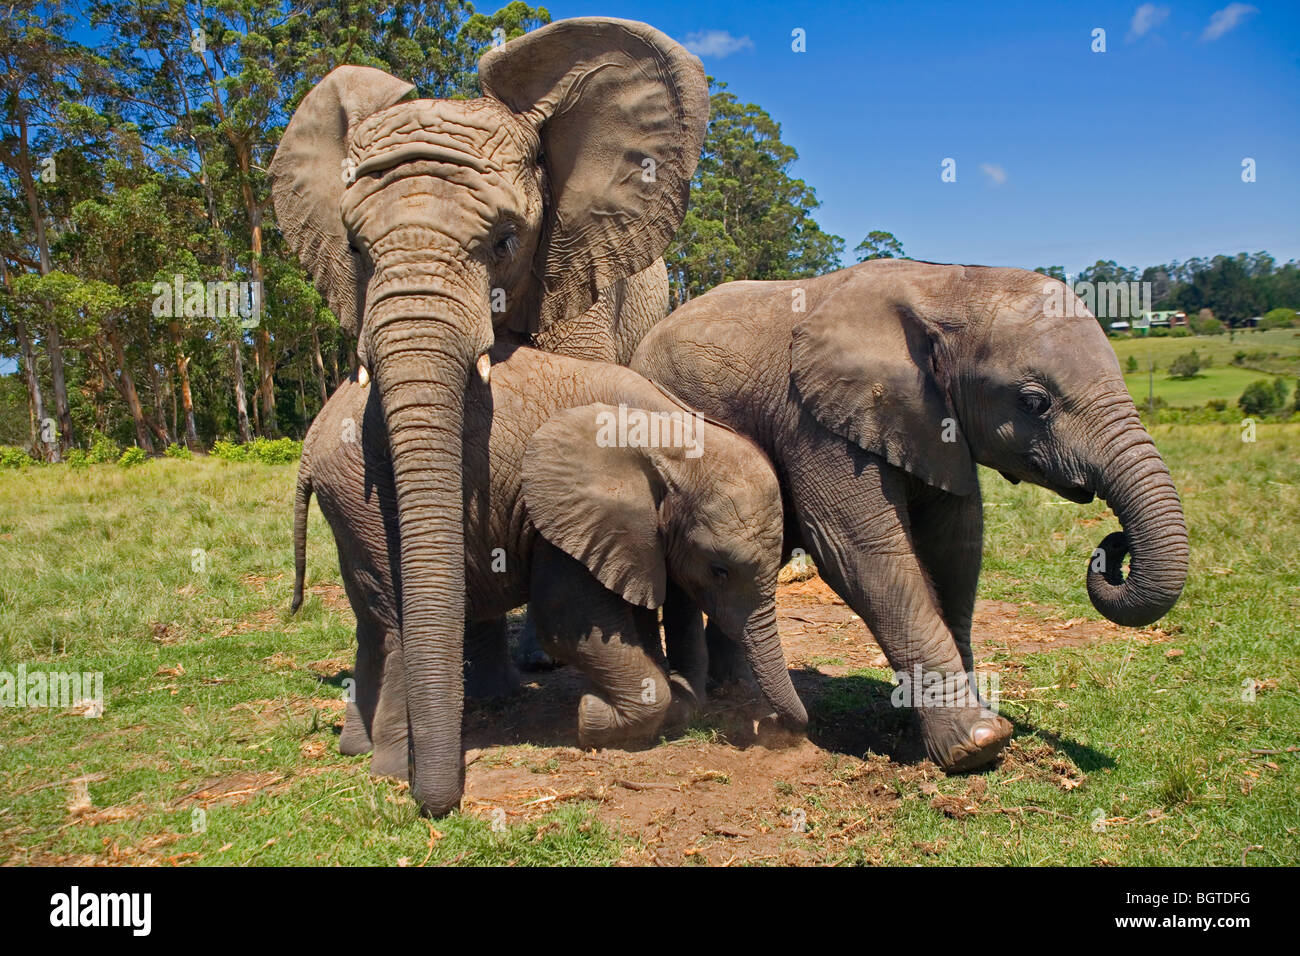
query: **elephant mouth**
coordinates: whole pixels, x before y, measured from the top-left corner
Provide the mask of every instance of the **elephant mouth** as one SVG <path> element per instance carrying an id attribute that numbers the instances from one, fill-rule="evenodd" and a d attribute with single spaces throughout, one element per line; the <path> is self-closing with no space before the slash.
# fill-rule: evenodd
<path id="1" fill-rule="evenodd" d="M 1081 486 L 1060 486 L 1049 488 L 1054 492 L 1060 496 L 1072 502 L 1079 504 L 1087 504 L 1092 502 L 1095 498 L 1095 494 L 1091 489 Z"/>

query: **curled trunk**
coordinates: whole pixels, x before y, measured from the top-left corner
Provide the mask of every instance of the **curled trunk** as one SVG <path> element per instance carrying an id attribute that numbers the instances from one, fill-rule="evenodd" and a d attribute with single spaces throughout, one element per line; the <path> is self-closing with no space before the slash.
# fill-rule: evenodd
<path id="1" fill-rule="evenodd" d="M 1128 420 L 1117 428 L 1097 481 L 1097 493 L 1111 505 L 1123 529 L 1103 539 L 1090 563 L 1086 586 L 1093 606 L 1110 620 L 1124 626 L 1143 626 L 1158 620 L 1173 607 L 1181 593 L 1188 569 L 1188 540 L 1181 504 L 1168 470 L 1146 431 L 1136 421 Z M 1130 555 L 1129 574 L 1125 577 L 1122 567 L 1124 555 Z"/>

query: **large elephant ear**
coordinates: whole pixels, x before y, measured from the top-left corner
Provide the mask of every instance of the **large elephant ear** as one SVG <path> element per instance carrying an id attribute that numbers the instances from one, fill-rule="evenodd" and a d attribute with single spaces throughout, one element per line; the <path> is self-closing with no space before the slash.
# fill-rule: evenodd
<path id="1" fill-rule="evenodd" d="M 600 403 L 564 410 L 539 428 L 529 440 L 524 458 L 522 480 L 524 499 L 530 520 L 545 539 L 581 563 L 606 587 L 634 605 L 650 608 L 662 606 L 666 593 L 666 553 L 660 530 L 658 506 L 666 493 L 667 486 L 644 449 L 616 446 L 617 409 Z"/>
<path id="2" fill-rule="evenodd" d="M 606 18 L 581 18 L 556 22 L 487 52 L 478 62 L 481 88 L 537 128 L 551 195 L 538 264 L 544 286 L 535 330 L 581 315 L 613 282 L 643 270 L 661 255 L 685 216 L 691 178 L 698 162 L 708 122 L 709 104 L 707 80 L 700 61 L 675 41 L 644 23 Z"/>
<path id="3" fill-rule="evenodd" d="M 347 183 L 345 164 L 351 132 L 364 118 L 399 101 L 414 89 L 413 85 L 372 67 L 342 66 L 332 71 L 304 97 L 284 133 L 270 167 L 272 197 L 279 227 L 345 331 L 356 336 L 360 329 L 365 277 L 359 255 L 352 247 L 342 221 L 340 205 Z"/>
<path id="4" fill-rule="evenodd" d="M 933 336 L 937 334 L 908 304 L 908 295 L 895 287 L 868 295 L 860 282 L 846 282 L 817 305 L 795 328 L 791 348 L 793 380 L 806 408 L 825 427 L 912 474 L 929 485 L 960 495 L 971 494 L 977 487 L 973 459 L 948 398 L 938 379 L 939 360 Z"/>

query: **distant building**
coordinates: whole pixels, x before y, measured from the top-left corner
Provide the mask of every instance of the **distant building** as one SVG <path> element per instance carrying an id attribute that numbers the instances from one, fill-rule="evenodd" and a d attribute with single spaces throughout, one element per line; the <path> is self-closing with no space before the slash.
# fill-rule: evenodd
<path id="1" fill-rule="evenodd" d="M 1169 310 L 1170 311 L 1148 311 L 1143 313 L 1141 322 L 1145 323 L 1141 327 L 1159 328 L 1186 327 L 1188 323 L 1186 312 Z M 1135 327 L 1139 327 L 1135 320 Z"/>

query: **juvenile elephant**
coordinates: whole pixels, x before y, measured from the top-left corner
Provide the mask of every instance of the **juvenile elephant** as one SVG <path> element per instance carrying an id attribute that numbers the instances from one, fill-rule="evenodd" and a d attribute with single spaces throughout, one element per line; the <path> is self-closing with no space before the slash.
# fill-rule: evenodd
<path id="1" fill-rule="evenodd" d="M 681 222 L 707 122 L 708 94 L 702 64 L 675 41 L 643 23 L 601 18 L 557 21 L 485 53 L 478 66 L 483 97 L 468 100 L 408 99 L 412 84 L 366 66 L 339 66 L 307 93 L 288 124 L 269 169 L 277 223 L 345 330 L 357 337 L 358 358 L 373 377 L 390 439 L 401 539 L 393 558 L 403 574 L 402 634 L 412 746 L 411 791 L 424 812 L 441 815 L 457 805 L 464 785 L 461 746 L 464 569 L 461 442 L 465 382 L 475 368 L 487 374 L 487 352 L 500 332 L 542 335 L 588 311 L 599 293 L 652 266 Z"/>
<path id="2" fill-rule="evenodd" d="M 629 369 L 502 345 L 493 350 L 491 385 L 472 380 L 465 398 L 464 491 L 467 622 L 493 621 L 534 595 L 533 610 L 543 648 L 586 673 L 596 687 L 579 705 L 579 738 L 585 746 L 648 739 L 660 727 L 672 701 L 655 612 L 675 590 L 708 613 L 719 632 L 739 642 L 768 701 L 785 727 L 801 731 L 808 719 L 788 675 L 777 631 L 774 598 L 782 535 L 780 493 L 772 468 L 751 441 L 693 415 Z M 404 776 L 407 766 L 407 716 L 402 693 L 404 660 L 398 508 L 381 401 L 373 385 L 352 379 L 338 390 L 315 420 L 305 441 L 295 506 L 295 609 L 302 603 L 307 507 L 313 490 L 335 534 L 343 579 L 358 622 L 355 703 L 349 705 L 340 749 L 349 754 L 372 750 L 375 773 Z M 679 696 L 702 684 L 704 661 L 674 661 Z M 502 635 L 486 635 L 483 651 L 492 654 Z"/>
<path id="3" fill-rule="evenodd" d="M 975 463 L 997 469 L 1011 482 L 1031 481 L 1081 504 L 1100 496 L 1109 502 L 1124 529 L 1103 539 L 1086 577 L 1093 606 L 1115 623 L 1136 627 L 1155 621 L 1174 605 L 1184 584 L 1189 553 L 1182 509 L 1168 470 L 1139 419 L 1106 336 L 1083 304 L 1063 283 L 1024 270 L 879 259 L 809 280 L 726 283 L 678 309 L 644 338 L 631 366 L 679 399 L 757 441 L 778 471 L 787 521 L 786 549 L 801 546 L 811 554 L 825 580 L 868 625 L 896 671 L 914 679 L 915 672 L 945 677 L 945 705 L 918 709 L 927 752 L 944 769 L 968 769 L 989 762 L 1011 737 L 1011 725 L 982 706 L 964 676 L 972 670 L 970 630 L 982 552 L 982 508 Z M 1127 581 L 1121 567 L 1126 553 L 1132 556 Z M 711 643 L 711 658 L 726 656 Z"/>

